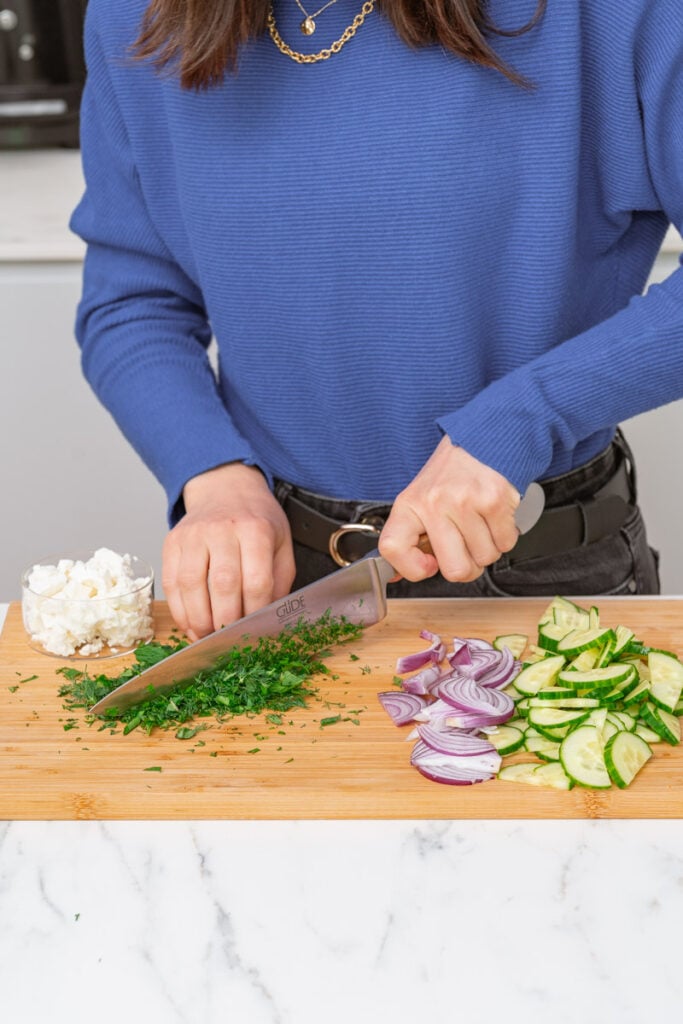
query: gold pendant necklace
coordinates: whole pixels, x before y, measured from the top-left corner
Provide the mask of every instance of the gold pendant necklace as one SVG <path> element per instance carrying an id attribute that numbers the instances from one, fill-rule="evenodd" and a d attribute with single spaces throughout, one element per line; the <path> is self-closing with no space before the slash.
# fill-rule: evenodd
<path id="1" fill-rule="evenodd" d="M 283 40 L 279 33 L 276 25 L 272 2 L 269 6 L 267 25 L 271 37 L 274 43 L 281 52 L 296 62 L 302 64 L 311 64 L 328 59 L 334 54 L 338 53 L 349 40 L 353 37 L 364 22 L 367 16 L 374 10 L 375 0 L 366 0 L 360 12 L 337 40 L 332 43 L 330 47 L 313 54 L 306 54 L 295 51 Z M 305 34 L 312 34 L 312 32 L 305 32 Z"/>
<path id="2" fill-rule="evenodd" d="M 315 20 L 318 17 L 326 10 L 337 2 L 337 0 L 329 0 L 326 4 L 313 14 L 308 14 L 300 0 L 296 0 L 297 5 L 304 15 L 304 19 L 300 24 L 300 29 L 303 34 L 308 35 L 312 35 L 315 31 L 317 26 Z"/>

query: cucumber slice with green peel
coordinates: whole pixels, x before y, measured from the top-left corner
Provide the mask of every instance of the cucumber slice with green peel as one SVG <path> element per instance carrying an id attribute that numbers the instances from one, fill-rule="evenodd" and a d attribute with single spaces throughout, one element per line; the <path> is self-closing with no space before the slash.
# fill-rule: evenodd
<path id="1" fill-rule="evenodd" d="M 683 699 L 680 699 L 677 703 L 674 709 L 674 715 L 678 717 L 683 715 Z"/>
<path id="2" fill-rule="evenodd" d="M 649 697 L 650 689 L 650 683 L 646 680 L 641 680 L 641 682 L 629 693 L 623 697 L 623 701 L 624 707 L 630 708 L 643 702 Z"/>
<path id="3" fill-rule="evenodd" d="M 596 668 L 600 668 L 608 665 L 612 662 L 616 641 L 616 637 L 614 633 L 612 636 L 603 647 L 595 665 Z"/>
<path id="4" fill-rule="evenodd" d="M 599 707 L 601 702 L 597 699 L 584 696 L 578 697 L 574 693 L 568 697 L 561 697 L 553 701 L 542 700 L 540 696 L 548 691 L 539 691 L 539 694 L 533 698 L 529 698 L 529 705 L 530 709 L 551 707 L 558 708 L 565 710 L 588 709 L 594 709 Z"/>
<path id="5" fill-rule="evenodd" d="M 607 741 L 604 751 L 604 758 L 606 767 L 611 780 L 620 788 L 626 788 L 637 774 L 652 756 L 652 750 L 643 738 L 630 732 L 621 731 L 617 733 Z"/>
<path id="6" fill-rule="evenodd" d="M 588 611 L 568 600 L 561 597 L 554 598 L 549 607 L 552 611 L 552 621 L 559 625 L 566 627 L 567 631 L 574 629 L 585 629 L 589 628 L 590 622 L 590 616 Z"/>
<path id="7" fill-rule="evenodd" d="M 601 649 L 615 635 L 610 628 L 598 628 L 594 629 L 573 630 L 558 642 L 557 653 L 570 658 L 574 657 L 585 651 L 598 645 Z"/>
<path id="8" fill-rule="evenodd" d="M 650 674 L 651 688 L 651 701 L 663 710 L 673 713 L 680 698 L 683 690 L 683 665 L 676 657 L 657 651 L 653 651 L 648 654 L 648 666 Z"/>
<path id="9" fill-rule="evenodd" d="M 581 725 L 566 736 L 561 745 L 560 752 L 560 762 L 567 776 L 576 783 L 584 787 L 598 789 L 610 789 L 611 781 L 605 762 L 602 741 L 600 732 L 595 726 Z"/>
<path id="10" fill-rule="evenodd" d="M 533 775 L 533 779 L 528 780 L 533 784 L 556 789 L 569 790 L 573 788 L 574 783 L 566 774 L 558 758 L 558 760 L 553 763 L 544 764 L 537 767 Z"/>
<path id="11" fill-rule="evenodd" d="M 589 610 L 589 629 L 596 629 L 600 627 L 599 609 L 596 606 L 592 606 Z"/>
<path id="12" fill-rule="evenodd" d="M 515 707 L 515 711 L 520 715 L 526 718 L 528 716 L 529 706 L 530 697 L 524 697 L 517 701 Z"/>
<path id="13" fill-rule="evenodd" d="M 584 651 L 571 661 L 568 666 L 568 670 L 585 671 L 595 667 L 601 654 L 600 648 L 596 647 Z"/>
<path id="14" fill-rule="evenodd" d="M 549 687 L 540 690 L 535 694 L 533 699 L 543 702 L 543 706 L 548 702 L 552 702 L 561 700 L 565 698 L 575 698 L 577 694 L 575 689 L 564 687 Z M 539 706 L 532 703 L 530 706 Z"/>
<path id="15" fill-rule="evenodd" d="M 586 724 L 592 725 L 601 730 L 603 729 L 606 723 L 608 713 L 606 709 L 601 708 L 590 712 L 589 716 L 586 720 Z"/>
<path id="16" fill-rule="evenodd" d="M 517 690 L 528 696 L 534 695 L 540 690 L 554 685 L 558 675 L 565 663 L 565 659 L 560 656 L 554 656 L 527 666 L 515 677 L 514 684 Z"/>
<path id="17" fill-rule="evenodd" d="M 559 757 L 559 741 L 553 741 L 549 740 L 544 737 L 538 735 L 531 737 L 525 737 L 524 747 L 528 752 L 537 754 L 539 757 L 542 752 L 557 753 Z"/>
<path id="18" fill-rule="evenodd" d="M 603 745 L 614 735 L 618 732 L 624 731 L 621 727 L 611 721 L 607 720 L 601 730 L 601 740 Z"/>
<path id="19" fill-rule="evenodd" d="M 538 762 L 521 762 L 501 768 L 498 773 L 498 778 L 505 781 L 528 783 L 539 766 Z"/>
<path id="20" fill-rule="evenodd" d="M 497 726 L 497 732 L 487 733 L 486 738 L 495 748 L 501 756 L 511 754 L 521 748 L 524 744 L 524 732 L 517 728 L 512 727 L 508 725 Z"/>
<path id="21" fill-rule="evenodd" d="M 557 685 L 570 687 L 574 689 L 591 688 L 609 684 L 610 690 L 622 682 L 633 677 L 636 669 L 631 665 L 620 663 L 614 663 L 600 668 L 590 669 L 582 672 L 566 670 L 561 670 L 558 674 Z"/>
<path id="22" fill-rule="evenodd" d="M 619 656 L 625 649 L 634 636 L 634 632 L 630 629 L 621 625 L 618 625 L 615 630 L 615 646 L 613 652 L 613 657 L 615 658 Z"/>
<path id="23" fill-rule="evenodd" d="M 577 724 L 587 718 L 589 712 L 585 710 L 565 710 L 546 707 L 542 708 L 531 708 L 528 717 L 529 723 L 538 729 L 551 730 Z"/>
<path id="24" fill-rule="evenodd" d="M 613 721 L 618 727 L 627 731 L 634 731 L 636 726 L 636 719 L 628 713 L 624 711 L 609 711 L 606 719 Z"/>
<path id="25" fill-rule="evenodd" d="M 521 700 L 525 696 L 521 693 L 515 687 L 513 682 L 500 692 L 504 693 L 508 696 L 516 703 Z"/>
<path id="26" fill-rule="evenodd" d="M 549 742 L 546 748 L 535 751 L 537 757 L 541 760 L 545 762 L 551 763 L 559 761 L 559 754 L 560 744 L 551 744 Z"/>
<path id="27" fill-rule="evenodd" d="M 665 741 L 672 745 L 676 745 L 680 742 L 681 734 L 680 722 L 678 718 L 648 701 L 640 708 L 640 716 L 644 724 L 653 730 Z"/>
<path id="28" fill-rule="evenodd" d="M 515 659 L 520 658 L 528 643 L 528 636 L 524 634 L 505 634 L 495 638 L 493 642 L 493 647 L 501 652 L 506 646 L 510 651 Z"/>
<path id="29" fill-rule="evenodd" d="M 634 732 L 643 739 L 646 743 L 651 744 L 663 742 L 663 739 L 656 732 L 640 722 L 637 722 Z"/>
<path id="30" fill-rule="evenodd" d="M 543 649 L 553 652 L 557 651 L 558 644 L 568 632 L 566 627 L 557 625 L 553 623 L 549 623 L 539 626 L 538 635 L 538 646 Z"/>

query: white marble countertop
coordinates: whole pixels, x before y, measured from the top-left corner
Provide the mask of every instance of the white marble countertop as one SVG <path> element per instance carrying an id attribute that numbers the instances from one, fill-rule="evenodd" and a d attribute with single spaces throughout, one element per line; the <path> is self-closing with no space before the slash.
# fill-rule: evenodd
<path id="1" fill-rule="evenodd" d="M 374 1024 L 378 1017 L 404 1024 L 434 1019 L 479 1024 L 499 1020 L 513 1024 L 539 1019 L 557 1024 L 637 1024 L 676 1013 L 683 998 L 678 929 L 683 913 L 683 823 L 676 821 L 456 821 L 22 822 L 0 823 L 0 987 L 3 1019 L 13 1023 L 118 1024 L 122 1017 L 151 1024 Z"/>
<path id="2" fill-rule="evenodd" d="M 84 252 L 84 244 L 68 230 L 68 220 L 83 191 L 80 152 L 56 149 L 0 152 L 0 262 L 81 262 Z M 663 252 L 680 252 L 683 247 L 683 240 L 673 228 L 667 236 L 663 246 Z"/>

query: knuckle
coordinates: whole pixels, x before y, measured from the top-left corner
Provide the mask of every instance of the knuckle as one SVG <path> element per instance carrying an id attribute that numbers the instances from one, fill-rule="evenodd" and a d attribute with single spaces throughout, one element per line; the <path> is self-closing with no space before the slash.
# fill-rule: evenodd
<path id="1" fill-rule="evenodd" d="M 252 571 L 244 581 L 243 586 L 245 593 L 252 595 L 259 595 L 268 594 L 271 592 L 273 584 L 272 574 L 265 571 L 256 572 Z"/>
<path id="2" fill-rule="evenodd" d="M 217 593 L 222 594 L 231 594 L 238 588 L 240 581 L 238 572 L 234 569 L 227 566 L 221 566 L 210 571 L 209 578 L 211 589 Z"/>
<path id="3" fill-rule="evenodd" d="M 185 568 L 178 571 L 176 579 L 177 585 L 184 590 L 196 590 L 205 584 L 205 578 L 203 573 L 197 569 L 191 568 Z"/>

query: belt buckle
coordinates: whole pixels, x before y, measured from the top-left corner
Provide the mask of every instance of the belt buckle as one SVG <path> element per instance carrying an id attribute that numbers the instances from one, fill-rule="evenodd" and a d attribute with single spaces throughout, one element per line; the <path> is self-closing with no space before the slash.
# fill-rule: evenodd
<path id="1" fill-rule="evenodd" d="M 377 526 L 372 523 L 366 522 L 348 523 L 344 524 L 330 535 L 329 542 L 329 553 L 333 560 L 341 567 L 346 567 L 352 564 L 352 562 L 344 558 L 338 547 L 340 539 L 347 533 L 361 533 L 371 536 L 379 537 L 380 531 Z"/>

